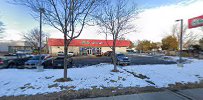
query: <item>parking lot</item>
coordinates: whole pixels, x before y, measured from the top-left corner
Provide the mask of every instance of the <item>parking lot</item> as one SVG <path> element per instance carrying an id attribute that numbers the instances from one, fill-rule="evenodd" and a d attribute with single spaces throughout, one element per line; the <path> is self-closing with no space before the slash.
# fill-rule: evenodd
<path id="1" fill-rule="evenodd" d="M 168 61 L 161 59 L 163 56 L 157 56 L 141 55 L 138 54 L 134 55 L 127 55 L 130 59 L 130 65 L 139 65 L 154 64 L 174 64 L 177 62 L 172 61 Z M 112 63 L 112 61 L 110 57 L 106 56 L 97 57 L 95 56 L 76 56 L 71 58 L 73 58 L 73 66 L 79 68 L 81 67 L 94 65 L 102 63 Z M 1 65 L 0 67 L 1 69 Z"/>
<path id="2" fill-rule="evenodd" d="M 127 55 L 130 59 L 131 63 L 129 64 L 134 65 L 139 65 L 154 64 L 173 64 L 177 63 L 173 61 L 168 61 L 161 59 L 160 60 L 161 56 L 150 56 L 144 55 L 146 56 L 140 55 Z M 73 65 L 76 67 L 81 67 L 86 66 L 93 65 L 101 63 L 110 63 L 112 62 L 110 57 L 104 56 L 99 57 L 91 56 L 80 56 L 76 57 L 73 57 Z"/>

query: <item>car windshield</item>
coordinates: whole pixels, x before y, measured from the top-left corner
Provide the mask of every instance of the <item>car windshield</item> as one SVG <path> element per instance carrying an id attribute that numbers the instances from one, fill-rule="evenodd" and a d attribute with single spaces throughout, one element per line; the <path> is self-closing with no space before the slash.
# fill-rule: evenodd
<path id="1" fill-rule="evenodd" d="M 39 60 L 40 56 L 34 56 L 29 60 Z M 45 56 L 41 56 L 41 59 L 44 59 Z"/>
<path id="2" fill-rule="evenodd" d="M 121 57 L 125 57 L 125 55 L 123 54 L 117 54 L 117 56 Z"/>

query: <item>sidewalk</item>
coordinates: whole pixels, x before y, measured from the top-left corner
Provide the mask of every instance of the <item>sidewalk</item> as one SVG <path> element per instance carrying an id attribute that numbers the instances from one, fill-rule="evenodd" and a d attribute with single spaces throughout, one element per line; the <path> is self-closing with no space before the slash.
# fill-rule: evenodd
<path id="1" fill-rule="evenodd" d="M 138 94 L 126 95 L 117 96 L 107 97 L 92 98 L 84 99 L 79 99 L 82 100 L 203 100 L 203 88 L 199 89 L 192 89 L 176 91 L 177 92 L 167 91 L 162 92 L 146 93 Z"/>

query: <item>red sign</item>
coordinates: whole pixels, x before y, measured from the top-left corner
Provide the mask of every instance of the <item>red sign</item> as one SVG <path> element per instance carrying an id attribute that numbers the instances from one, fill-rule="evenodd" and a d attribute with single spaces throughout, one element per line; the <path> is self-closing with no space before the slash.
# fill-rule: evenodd
<path id="1" fill-rule="evenodd" d="M 203 15 L 201 16 L 197 16 L 199 17 L 192 18 L 188 20 L 188 27 L 190 28 L 194 28 L 198 27 L 203 26 Z"/>
<path id="2" fill-rule="evenodd" d="M 69 46 L 73 46 L 84 47 L 105 47 L 112 46 L 113 44 L 113 40 L 103 40 L 87 39 L 75 39 L 73 40 L 72 40 Z M 63 39 L 59 39 L 49 38 L 48 41 L 48 46 L 64 46 L 64 41 Z M 126 47 L 130 46 L 130 41 L 126 40 L 117 40 L 116 45 L 118 47 Z"/>

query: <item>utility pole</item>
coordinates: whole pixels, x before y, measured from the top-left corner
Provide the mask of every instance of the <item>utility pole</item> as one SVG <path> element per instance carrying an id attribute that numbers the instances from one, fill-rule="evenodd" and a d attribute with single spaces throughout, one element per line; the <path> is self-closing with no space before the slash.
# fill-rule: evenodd
<path id="1" fill-rule="evenodd" d="M 41 65 L 42 61 L 41 56 L 42 52 L 41 48 L 42 50 L 42 15 L 45 11 L 44 8 L 39 8 L 40 16 L 40 33 L 39 46 L 39 57 L 40 55 L 39 59 L 39 63 L 37 67 L 37 68 L 39 72 L 43 71 L 43 66 Z"/>
<path id="2" fill-rule="evenodd" d="M 180 20 L 176 20 L 176 22 L 180 21 L 180 32 L 179 45 L 179 59 L 178 66 L 183 67 L 182 58 L 182 51 L 183 39 L 182 41 L 183 33 L 183 19 L 178 19 Z"/>

